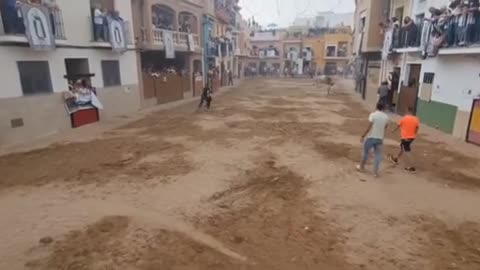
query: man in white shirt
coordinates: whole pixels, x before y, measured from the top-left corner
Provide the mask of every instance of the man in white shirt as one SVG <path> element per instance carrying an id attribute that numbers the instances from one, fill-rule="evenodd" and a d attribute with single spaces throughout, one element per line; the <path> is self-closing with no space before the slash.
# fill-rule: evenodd
<path id="1" fill-rule="evenodd" d="M 385 131 L 387 127 L 389 119 L 388 115 L 384 111 L 384 103 L 378 103 L 376 107 L 376 111 L 370 114 L 369 119 L 370 124 L 367 129 L 363 134 L 361 138 L 361 142 L 364 143 L 363 156 L 361 163 L 357 166 L 357 170 L 363 171 L 368 160 L 369 153 L 371 149 L 374 149 L 375 156 L 374 165 L 374 175 L 378 176 L 380 164 L 382 159 L 383 143 Z"/>
<path id="2" fill-rule="evenodd" d="M 99 6 L 97 6 L 94 10 L 94 27 L 95 37 L 95 41 L 103 41 L 104 39 L 104 17 L 105 15 L 101 10 Z"/>

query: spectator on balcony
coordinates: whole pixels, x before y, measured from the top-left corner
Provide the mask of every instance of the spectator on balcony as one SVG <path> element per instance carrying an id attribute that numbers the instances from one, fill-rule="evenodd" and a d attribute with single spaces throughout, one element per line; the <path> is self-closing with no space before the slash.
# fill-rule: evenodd
<path id="1" fill-rule="evenodd" d="M 15 0 L 7 0 L 6 3 L 2 3 L 1 12 L 4 28 L 5 33 L 10 34 L 17 34 L 22 33 L 22 25 L 21 18 L 18 17 L 17 10 L 17 1 Z"/>
<path id="2" fill-rule="evenodd" d="M 400 46 L 400 41 L 401 37 L 400 28 L 400 24 L 397 18 L 395 17 L 393 17 L 391 21 L 392 33 L 392 48 L 390 49 L 399 48 Z"/>
<path id="3" fill-rule="evenodd" d="M 468 22 L 467 24 L 469 9 L 468 5 L 462 4 L 461 7 L 461 13 L 458 18 L 457 31 L 457 44 L 460 46 L 465 46 L 468 40 L 467 38 L 468 36 Z"/>
<path id="4" fill-rule="evenodd" d="M 467 37 L 468 43 L 476 43 L 478 40 L 478 34 L 477 36 L 478 31 L 477 26 L 478 28 L 477 20 L 479 20 L 479 1 L 477 0 L 469 0 L 469 5 L 468 3 L 469 11 L 467 17 Z"/>
<path id="5" fill-rule="evenodd" d="M 446 33 L 446 45 L 449 47 L 454 46 L 456 42 L 457 19 L 457 16 L 459 12 L 454 2 L 452 2 L 449 7 L 446 16 L 446 25 L 445 29 Z"/>
<path id="6" fill-rule="evenodd" d="M 475 38 L 474 38 L 476 43 L 480 42 L 480 1 L 476 0 L 474 2 L 474 6 L 473 11 L 475 15 L 474 17 L 475 17 L 474 34 Z"/>
<path id="7" fill-rule="evenodd" d="M 94 17 L 93 21 L 94 23 L 94 37 L 95 41 L 103 41 L 105 36 L 104 29 L 104 27 L 105 13 L 101 11 L 101 9 L 99 5 L 98 4 L 95 8 L 93 13 Z"/>
<path id="8" fill-rule="evenodd" d="M 118 22 L 123 22 L 124 20 L 120 15 L 118 11 L 114 10 L 116 11 L 112 11 L 111 16 L 112 19 L 115 20 L 120 21 Z"/>
<path id="9" fill-rule="evenodd" d="M 186 20 L 184 20 L 181 25 L 179 29 L 179 32 L 184 32 L 191 33 L 192 31 L 191 32 L 191 27 L 190 23 Z"/>
<path id="10" fill-rule="evenodd" d="M 404 42 L 405 47 L 414 47 L 416 46 L 417 34 L 417 27 L 413 21 L 408 15 L 404 19 L 404 24 L 402 28 L 404 32 L 405 41 Z"/>

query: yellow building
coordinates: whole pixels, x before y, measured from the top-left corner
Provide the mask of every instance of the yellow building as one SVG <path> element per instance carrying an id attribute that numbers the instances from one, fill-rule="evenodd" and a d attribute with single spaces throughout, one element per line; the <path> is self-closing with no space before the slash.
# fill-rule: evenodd
<path id="1" fill-rule="evenodd" d="M 317 70 L 323 71 L 323 70 L 325 66 L 325 58 L 324 60 L 325 52 L 325 40 L 324 36 L 320 36 L 316 37 L 307 37 L 305 38 L 303 43 L 305 47 L 306 48 L 310 48 L 313 52 L 313 60 L 315 67 L 316 65 Z"/>
<path id="2" fill-rule="evenodd" d="M 351 46 L 352 42 L 351 28 L 342 28 L 340 29 L 329 30 L 329 32 L 313 37 L 306 37 L 304 40 L 304 48 L 311 48 L 314 54 L 313 58 L 318 71 L 322 71 L 323 73 L 332 74 L 342 73 L 346 72 L 350 63 L 351 59 L 352 50 Z"/>

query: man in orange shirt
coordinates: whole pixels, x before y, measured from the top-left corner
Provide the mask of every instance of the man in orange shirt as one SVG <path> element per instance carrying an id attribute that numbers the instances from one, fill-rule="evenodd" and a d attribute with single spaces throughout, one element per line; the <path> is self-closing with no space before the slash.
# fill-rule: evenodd
<path id="1" fill-rule="evenodd" d="M 415 139 L 418 133 L 420 123 L 419 119 L 413 115 L 414 110 L 410 106 L 407 113 L 399 122 L 397 127 L 393 131 L 393 133 L 397 131 L 400 127 L 401 131 L 401 143 L 400 147 L 401 147 L 399 154 L 395 157 L 391 155 L 390 159 L 393 163 L 398 164 L 400 157 L 404 156 L 405 170 L 412 173 L 416 172 L 416 168 L 412 165 L 411 156 L 410 158 L 411 150 L 411 145 Z"/>

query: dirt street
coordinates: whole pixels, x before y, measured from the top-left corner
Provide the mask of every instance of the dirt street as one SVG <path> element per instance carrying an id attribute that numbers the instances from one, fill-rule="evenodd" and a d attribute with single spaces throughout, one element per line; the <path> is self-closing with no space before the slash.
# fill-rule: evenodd
<path id="1" fill-rule="evenodd" d="M 308 80 L 258 80 L 244 82 L 241 87 L 215 97 L 212 111 L 195 112 L 196 103 L 184 104 L 172 109 L 155 112 L 144 118 L 108 132 L 91 141 L 56 144 L 43 149 L 0 156 L 0 269 L 61 270 L 104 270 L 108 269 L 173 270 L 214 269 L 345 270 L 366 269 L 370 270 L 411 269 L 436 270 L 451 269 L 480 270 L 480 148 L 459 143 L 442 142 L 444 136 L 424 131 L 413 146 L 418 167 L 417 175 L 407 174 L 384 159 L 380 178 L 358 173 L 354 169 L 360 157 L 360 135 L 366 126 L 369 112 L 349 94 L 354 91 L 337 86 L 333 95 L 327 97 L 324 89 L 318 89 Z M 397 152 L 398 134 L 389 134 L 384 154 Z"/>

